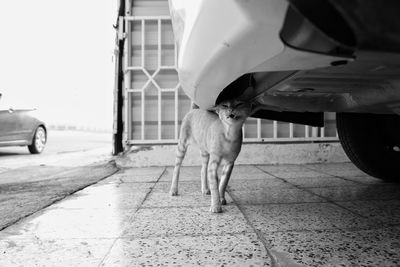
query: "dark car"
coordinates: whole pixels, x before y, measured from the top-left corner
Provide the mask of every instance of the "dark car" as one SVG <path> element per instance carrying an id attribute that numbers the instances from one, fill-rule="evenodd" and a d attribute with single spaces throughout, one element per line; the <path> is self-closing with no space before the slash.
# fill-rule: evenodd
<path id="1" fill-rule="evenodd" d="M 257 0 L 251 1 L 209 0 L 189 1 L 169 0 L 174 31 L 178 49 L 178 71 L 180 83 L 184 91 L 200 108 L 208 109 L 226 99 L 243 98 L 261 103 L 254 117 L 298 123 L 322 127 L 324 122 L 324 112 L 335 112 L 339 137 L 344 150 L 352 161 L 365 172 L 376 177 L 399 181 L 400 163 L 400 23 L 399 15 L 400 1 L 354 0 L 309 1 L 303 0 Z"/>
<path id="2" fill-rule="evenodd" d="M 14 108 L 2 109 L 0 106 L 0 146 L 28 146 L 28 150 L 33 154 L 39 154 L 44 150 L 47 139 L 47 130 L 44 122 L 37 118 L 37 109 L 12 109 Z M 1 99 L 1 93 L 0 95 L 0 101 Z"/>

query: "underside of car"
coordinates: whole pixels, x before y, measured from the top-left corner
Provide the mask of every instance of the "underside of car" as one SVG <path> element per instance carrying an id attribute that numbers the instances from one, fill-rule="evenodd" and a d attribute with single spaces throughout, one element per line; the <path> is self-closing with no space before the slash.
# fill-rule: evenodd
<path id="1" fill-rule="evenodd" d="M 295 49 L 347 58 L 330 62 L 331 67 L 326 67 L 307 70 L 275 71 L 255 72 L 244 75 L 228 86 L 220 95 L 217 101 L 237 96 L 244 93 L 249 94 L 258 99 L 263 106 L 263 110 L 256 113 L 255 117 L 281 120 L 318 126 L 322 126 L 323 120 L 322 114 L 315 114 L 322 112 L 340 112 L 390 114 L 400 114 L 400 20 L 396 19 L 400 7 L 400 3 L 395 1 L 346 1 L 342 0 L 320 1 L 291 0 L 280 36 L 285 44 Z M 243 92 L 251 87 L 253 92 Z"/>
<path id="2" fill-rule="evenodd" d="M 344 0 L 317 1 L 299 0 L 290 0 L 283 26 L 280 32 L 280 38 L 287 46 L 297 50 L 341 58 L 331 61 L 328 67 L 298 70 L 278 71 L 261 71 L 256 71 L 245 74 L 227 86 L 218 97 L 217 102 L 227 99 L 243 96 L 257 100 L 262 107 L 254 117 L 304 124 L 321 127 L 324 123 L 324 112 L 337 112 L 337 128 L 340 140 L 347 155 L 360 169 L 373 176 L 388 180 L 399 180 L 400 166 L 400 83 L 400 21 L 398 17 L 400 9 L 400 1 Z"/>

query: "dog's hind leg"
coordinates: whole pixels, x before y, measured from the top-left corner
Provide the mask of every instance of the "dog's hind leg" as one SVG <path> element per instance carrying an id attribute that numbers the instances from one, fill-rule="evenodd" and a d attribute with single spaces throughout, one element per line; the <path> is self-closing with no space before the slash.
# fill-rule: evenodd
<path id="1" fill-rule="evenodd" d="M 188 129 L 185 129 L 185 125 L 183 124 L 182 126 L 180 138 L 176 151 L 176 156 L 175 165 L 173 173 L 171 186 L 170 191 L 170 195 L 174 196 L 178 195 L 178 185 L 180 169 L 182 164 L 182 162 L 185 156 L 188 145 L 188 140 L 189 138 L 188 133 Z"/>
<path id="2" fill-rule="evenodd" d="M 201 151 L 202 164 L 201 171 L 201 190 L 203 195 L 209 195 L 210 193 L 210 191 L 207 179 L 207 174 L 209 158 L 210 157 L 209 153 L 205 151 Z"/>

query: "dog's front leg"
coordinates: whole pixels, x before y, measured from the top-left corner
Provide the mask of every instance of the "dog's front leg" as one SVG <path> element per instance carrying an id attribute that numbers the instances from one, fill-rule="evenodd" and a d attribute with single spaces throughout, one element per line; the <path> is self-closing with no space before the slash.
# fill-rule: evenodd
<path id="1" fill-rule="evenodd" d="M 216 213 L 222 212 L 219 193 L 218 188 L 218 180 L 217 173 L 218 167 L 221 161 L 221 158 L 217 156 L 213 155 L 211 155 L 208 166 L 208 177 L 209 185 L 211 193 L 211 206 L 210 211 Z"/>
<path id="2" fill-rule="evenodd" d="M 222 171 L 221 181 L 219 185 L 219 192 L 221 200 L 221 204 L 224 205 L 226 205 L 225 193 L 227 185 L 229 181 L 234 164 L 233 162 L 228 162 L 224 167 Z"/>

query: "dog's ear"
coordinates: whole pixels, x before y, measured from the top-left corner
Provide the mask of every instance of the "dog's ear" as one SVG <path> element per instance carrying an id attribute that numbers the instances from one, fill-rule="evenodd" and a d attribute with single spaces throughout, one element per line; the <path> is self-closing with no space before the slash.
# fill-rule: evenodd
<path id="1" fill-rule="evenodd" d="M 213 112 L 214 112 L 218 114 L 219 114 L 219 109 L 218 105 L 212 107 L 206 110 Z"/>

